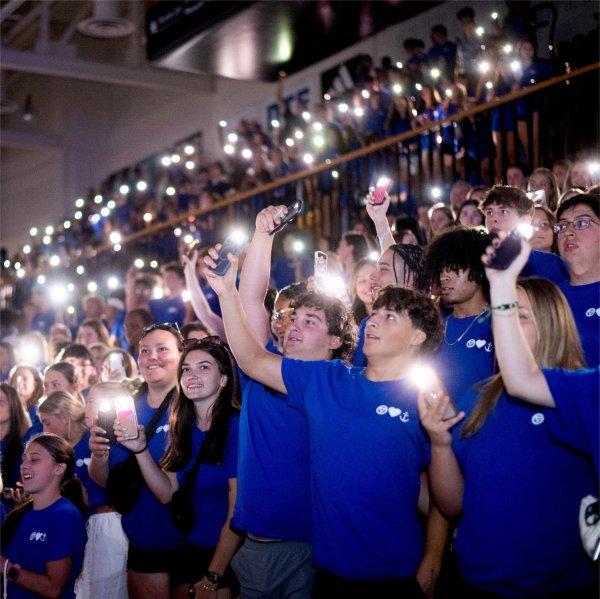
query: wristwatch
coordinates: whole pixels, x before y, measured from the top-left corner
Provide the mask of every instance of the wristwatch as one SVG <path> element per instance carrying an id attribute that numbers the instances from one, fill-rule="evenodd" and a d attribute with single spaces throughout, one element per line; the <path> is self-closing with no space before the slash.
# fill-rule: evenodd
<path id="1" fill-rule="evenodd" d="M 6 575 L 8 580 L 14 583 L 17 579 L 21 569 L 21 566 L 15 563 L 11 562 Z"/>
<path id="2" fill-rule="evenodd" d="M 221 582 L 223 576 L 215 572 L 211 571 L 207 571 L 205 575 L 206 579 L 211 583 L 217 585 Z"/>

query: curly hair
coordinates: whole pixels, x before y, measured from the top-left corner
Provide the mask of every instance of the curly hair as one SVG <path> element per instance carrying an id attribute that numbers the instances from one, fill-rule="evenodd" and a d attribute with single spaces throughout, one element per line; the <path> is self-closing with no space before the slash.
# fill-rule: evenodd
<path id="1" fill-rule="evenodd" d="M 416 289 L 420 290 L 424 289 L 422 273 L 423 273 L 423 265 L 424 251 L 422 247 L 410 244 L 392 244 L 389 248 L 392 252 L 392 267 L 397 285 L 405 286 L 411 286 Z M 403 277 L 402 282 L 398 280 L 397 259 L 401 259 L 403 266 Z M 398 268 L 400 268 L 401 264 L 398 264 Z"/>
<path id="2" fill-rule="evenodd" d="M 373 310 L 385 309 L 393 311 L 399 314 L 406 313 L 414 327 L 422 331 L 426 336 L 425 341 L 420 345 L 419 355 L 432 355 L 437 349 L 442 341 L 443 329 L 441 316 L 433 300 L 429 297 L 417 290 L 392 286 L 388 286 L 380 291 L 373 305 Z"/>
<path id="3" fill-rule="evenodd" d="M 346 363 L 350 363 L 356 344 L 357 338 L 356 325 L 353 317 L 351 313 L 340 300 L 320 293 L 307 292 L 292 301 L 290 307 L 296 310 L 301 307 L 308 307 L 323 311 L 328 327 L 328 334 L 339 337 L 341 341 L 340 347 L 334 350 L 332 356 L 333 359 L 340 359 Z"/>
<path id="4" fill-rule="evenodd" d="M 424 265 L 424 278 L 428 288 L 436 287 L 439 283 L 443 270 L 448 270 L 457 273 L 461 270 L 468 272 L 468 280 L 473 281 L 481 287 L 487 298 L 489 287 L 481 257 L 485 252 L 486 248 L 491 244 L 491 236 L 482 229 L 460 226 L 456 226 L 442 233 L 434 239 L 425 252 Z"/>

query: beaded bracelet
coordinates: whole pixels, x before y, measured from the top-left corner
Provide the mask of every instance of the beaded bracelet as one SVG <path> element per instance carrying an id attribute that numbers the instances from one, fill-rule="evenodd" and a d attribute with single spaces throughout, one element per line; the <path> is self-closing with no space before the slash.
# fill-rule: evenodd
<path id="1" fill-rule="evenodd" d="M 514 302 L 496 305 L 491 307 L 491 311 L 497 313 L 504 313 L 519 307 L 519 306 L 518 302 Z"/>

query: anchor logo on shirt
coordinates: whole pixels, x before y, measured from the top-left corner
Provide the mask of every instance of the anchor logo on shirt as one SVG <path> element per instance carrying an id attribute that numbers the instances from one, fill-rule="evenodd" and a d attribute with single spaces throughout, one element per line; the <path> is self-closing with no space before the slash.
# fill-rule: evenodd
<path id="1" fill-rule="evenodd" d="M 405 423 L 409 421 L 409 414 L 406 410 L 405 412 L 403 412 L 399 415 L 399 419 L 403 422 L 405 422 Z"/>

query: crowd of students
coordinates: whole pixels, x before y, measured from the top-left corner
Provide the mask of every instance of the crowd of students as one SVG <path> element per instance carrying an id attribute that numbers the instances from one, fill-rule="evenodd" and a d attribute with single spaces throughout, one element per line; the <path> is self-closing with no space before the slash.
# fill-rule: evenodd
<path id="1" fill-rule="evenodd" d="M 560 195 L 554 172 L 540 168 L 528 178 L 511 172 L 511 185 L 480 189 L 456 183 L 449 204 L 432 206 L 412 220 L 394 217 L 389 196 L 379 205 L 371 192 L 366 199 L 367 219 L 342 236 L 336 252 L 328 252 L 326 273 L 301 255 L 296 232 L 275 233 L 289 208 L 271 205 L 258 212 L 253 236 L 243 254 L 229 254 L 226 270 L 217 245 L 201 255 L 192 247 L 162 269 L 166 294 L 153 300 L 156 276 L 130 268 L 122 297 L 86 296 L 74 327 L 34 294 L 27 308 L 26 330 L 20 335 L 14 321 L 1 320 L 0 434 L 3 518 L 0 565 L 9 597 L 146 598 L 213 597 L 484 597 L 597 597 L 599 417 L 600 196 L 586 169 L 562 162 L 552 170 L 574 188 Z M 102 420 L 106 408 L 132 396 L 138 425 L 137 436 L 120 420 Z M 512 261 L 499 270 L 493 263 L 511 243 L 514 230 L 522 231 Z M 276 259 L 272 248 L 283 238 L 283 253 Z"/>

